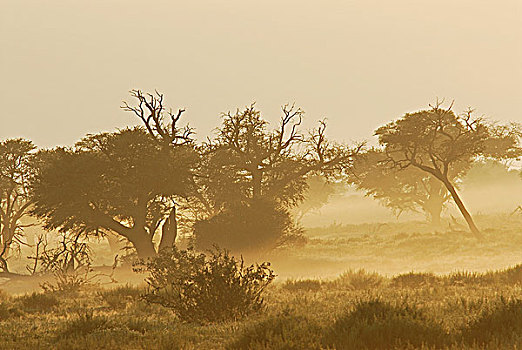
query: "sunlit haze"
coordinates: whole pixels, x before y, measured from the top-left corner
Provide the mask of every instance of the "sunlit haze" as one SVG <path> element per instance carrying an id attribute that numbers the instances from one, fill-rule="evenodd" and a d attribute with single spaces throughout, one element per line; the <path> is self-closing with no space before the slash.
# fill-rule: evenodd
<path id="1" fill-rule="evenodd" d="M 307 126 L 326 116 L 329 121 L 329 136 L 340 141 L 370 139 L 376 127 L 407 112 L 425 107 L 437 98 L 456 99 L 455 110 L 460 111 L 469 106 L 476 108 L 477 112 L 498 120 L 522 120 L 522 2 L 514 0 L 496 2 L 479 0 L 439 1 L 237 1 L 137 1 L 133 0 L 47 1 L 3 0 L 0 7 L 0 100 L 2 107 L 0 138 L 23 137 L 33 140 L 40 147 L 70 145 L 86 134 L 112 130 L 137 123 L 133 116 L 120 110 L 121 101 L 127 99 L 129 89 L 158 90 L 166 94 L 166 103 L 174 108 L 185 107 L 187 120 L 196 128 L 199 138 L 205 138 L 220 123 L 219 113 L 256 102 L 267 119 L 277 121 L 280 105 L 294 101 L 306 111 Z"/>

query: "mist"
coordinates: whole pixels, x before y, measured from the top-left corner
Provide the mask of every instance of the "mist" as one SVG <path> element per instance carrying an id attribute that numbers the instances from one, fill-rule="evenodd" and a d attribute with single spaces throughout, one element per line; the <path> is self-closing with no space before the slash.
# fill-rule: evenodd
<path id="1" fill-rule="evenodd" d="M 522 93 L 522 2 L 517 0 L 363 1 L 163 1 L 109 0 L 71 1 L 3 0 L 0 13 L 0 318 L 0 349 L 275 349 L 513 349 L 522 347 Z"/>

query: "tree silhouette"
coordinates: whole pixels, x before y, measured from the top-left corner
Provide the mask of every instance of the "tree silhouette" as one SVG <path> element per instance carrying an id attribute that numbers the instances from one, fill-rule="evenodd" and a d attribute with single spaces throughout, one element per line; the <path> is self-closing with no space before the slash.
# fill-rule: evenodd
<path id="1" fill-rule="evenodd" d="M 0 142 L 0 268 L 7 272 L 8 270 L 7 258 L 11 248 L 14 243 L 19 243 L 25 226 L 21 221 L 24 217 L 28 215 L 30 207 L 32 203 L 29 196 L 30 185 L 31 179 L 34 173 L 33 152 L 36 148 L 31 141 L 20 139 L 11 139 Z"/>
<path id="2" fill-rule="evenodd" d="M 518 132 L 513 128 L 488 124 L 481 118 L 475 118 L 471 109 L 460 115 L 456 115 L 452 110 L 452 104 L 446 109 L 442 108 L 442 104 L 438 102 L 429 109 L 406 114 L 401 118 L 377 129 L 375 133 L 378 137 L 386 155 L 386 163 L 391 167 L 402 169 L 414 167 L 431 175 L 440 181 L 448 191 L 457 205 L 473 234 L 478 237 L 482 236 L 460 197 L 452 181 L 456 173 L 469 168 L 473 161 L 481 157 L 493 157 L 497 158 L 518 156 L 520 152 L 518 145 Z"/>
<path id="3" fill-rule="evenodd" d="M 409 167 L 405 169 L 399 169 L 388 165 L 386 161 L 387 157 L 384 151 L 374 148 L 364 153 L 354 162 L 354 175 L 350 179 L 357 189 L 365 191 L 366 195 L 377 199 L 385 206 L 393 210 L 397 216 L 405 211 L 424 212 L 430 222 L 436 226 L 440 225 L 440 217 L 445 204 L 452 197 L 441 182 L 432 175 L 414 167 Z M 458 171 L 454 172 L 453 176 L 459 175 Z"/>
<path id="4" fill-rule="evenodd" d="M 154 94 L 150 93 L 146 93 L 140 90 L 135 89 L 130 91 L 130 95 L 135 99 L 135 105 L 130 105 L 124 101 L 121 107 L 124 111 L 130 112 L 134 114 L 140 119 L 148 134 L 164 146 L 172 149 L 175 153 L 178 148 L 185 149 L 188 147 L 195 147 L 193 138 L 194 130 L 189 125 L 179 126 L 180 120 L 186 109 L 179 109 L 174 113 L 171 109 L 167 109 L 164 104 L 164 95 L 156 91 Z M 164 222 L 162 228 L 162 236 L 158 250 L 174 246 L 178 233 L 178 211 L 176 208 L 177 204 L 174 200 L 170 200 L 170 212 Z M 199 192 L 194 190 L 193 194 L 196 198 Z"/>
<path id="5" fill-rule="evenodd" d="M 172 222 L 169 218 L 172 214 L 172 201 L 177 196 L 188 196 L 193 189 L 192 170 L 197 160 L 197 156 L 191 144 L 174 148 L 168 147 L 158 142 L 142 128 L 133 128 L 111 133 L 89 135 L 76 144 L 73 149 L 56 149 L 48 153 L 36 179 L 33 192 L 34 206 L 33 213 L 43 220 L 46 228 L 95 234 L 101 230 L 110 231 L 126 238 L 135 248 L 139 256 L 144 257 L 156 255 L 153 240 L 163 223 L 163 235 L 159 247 L 174 243 L 171 236 L 165 234 Z"/>
<path id="6" fill-rule="evenodd" d="M 288 209 L 303 201 L 308 175 L 321 173 L 331 177 L 346 174 L 361 146 L 353 148 L 340 144 L 329 142 L 326 137 L 326 123 L 322 120 L 316 129 L 306 132 L 301 131 L 303 111 L 292 105 L 282 106 L 282 114 L 278 127 L 270 131 L 268 122 L 262 117 L 260 112 L 252 105 L 244 109 L 223 115 L 223 122 L 215 138 L 202 147 L 202 175 L 199 180 L 203 207 L 208 209 L 208 217 L 201 219 L 195 227 L 196 241 L 207 246 L 217 242 L 228 247 L 232 238 L 219 241 L 218 231 L 222 237 L 231 237 L 231 231 L 242 232 L 233 238 L 250 246 L 250 248 L 272 246 L 283 236 L 292 231 Z M 240 244 L 234 241 L 233 246 L 240 248 Z M 238 227 L 249 228 L 238 231 Z"/>

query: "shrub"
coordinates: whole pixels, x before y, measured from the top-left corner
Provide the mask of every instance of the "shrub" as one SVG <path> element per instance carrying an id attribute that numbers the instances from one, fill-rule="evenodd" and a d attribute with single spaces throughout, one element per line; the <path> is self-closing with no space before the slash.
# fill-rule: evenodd
<path id="1" fill-rule="evenodd" d="M 244 316 L 259 310 L 263 307 L 263 301 L 262 294 L 267 285 L 271 283 L 275 276 L 268 263 L 245 267 L 243 261 L 238 261 L 226 251 L 216 249 L 208 256 L 202 253 L 196 253 L 193 249 L 181 250 L 175 248 L 164 250 L 156 257 L 146 262 L 141 261 L 138 266 L 137 271 L 146 271 L 151 274 L 146 280 L 149 286 L 149 291 L 143 296 L 148 303 L 156 303 L 172 309 L 181 320 L 192 322 L 210 322 L 230 320 Z"/>
<path id="2" fill-rule="evenodd" d="M 48 312 L 60 304 L 59 300 L 54 294 L 46 293 L 39 293 L 33 292 L 32 294 L 21 296 L 17 300 L 21 305 L 23 310 L 29 313 Z"/>
<path id="3" fill-rule="evenodd" d="M 506 283 L 509 284 L 522 284 L 522 263 L 511 268 L 499 272 L 504 278 Z"/>
<path id="4" fill-rule="evenodd" d="M 209 249 L 216 245 L 237 252 L 256 251 L 274 248 L 280 244 L 302 243 L 302 233 L 295 228 L 288 212 L 270 201 L 261 200 L 248 203 L 243 203 L 235 205 L 214 216 L 209 219 L 196 222 L 194 227 L 195 245 L 199 250 Z"/>
<path id="5" fill-rule="evenodd" d="M 4 321 L 9 319 L 13 317 L 17 317 L 22 315 L 22 312 L 17 307 L 13 306 L 10 302 L 6 301 L 2 301 L 4 302 L 0 302 L 0 321 Z"/>
<path id="6" fill-rule="evenodd" d="M 85 336 L 94 332 L 112 328 L 107 317 L 101 316 L 94 316 L 92 310 L 87 310 L 78 313 L 78 317 L 74 319 L 67 322 L 64 327 L 60 335 L 64 337 Z"/>
<path id="7" fill-rule="evenodd" d="M 383 277 L 376 273 L 370 273 L 363 269 L 355 271 L 349 270 L 340 275 L 337 279 L 331 282 L 335 287 L 340 288 L 344 288 L 352 290 L 359 290 L 370 289 L 378 287 L 382 285 L 384 281 Z"/>
<path id="8" fill-rule="evenodd" d="M 515 299 L 508 301 L 502 298 L 500 298 L 500 305 L 492 310 L 486 311 L 479 317 L 462 330 L 462 334 L 464 342 L 472 343 L 485 344 L 495 340 L 499 341 L 511 339 L 514 335 L 522 333 L 522 300 Z"/>
<path id="9" fill-rule="evenodd" d="M 307 291 L 316 292 L 320 290 L 321 288 L 321 284 L 322 284 L 320 280 L 306 279 L 302 280 L 287 280 L 282 286 L 282 288 L 286 290 L 295 292 L 298 291 Z"/>
<path id="10" fill-rule="evenodd" d="M 436 276 L 432 273 L 419 273 L 409 272 L 411 273 L 401 274 L 396 276 L 392 278 L 391 282 L 391 286 L 401 288 L 419 288 L 427 286 L 432 286 L 440 282 L 440 277 Z"/>
<path id="11" fill-rule="evenodd" d="M 128 320 L 127 320 L 125 324 L 128 329 L 139 333 L 144 334 L 147 332 L 152 331 L 154 328 L 154 324 L 153 324 L 146 319 L 140 318 L 132 318 Z"/>
<path id="12" fill-rule="evenodd" d="M 101 298 L 110 308 L 115 309 L 121 309 L 126 307 L 127 303 L 137 300 L 144 291 L 143 289 L 131 286 L 132 285 L 126 285 L 111 289 L 102 291 L 97 293 Z"/>
<path id="13" fill-rule="evenodd" d="M 54 282 L 45 282 L 40 285 L 42 289 L 46 292 L 53 292 L 76 293 L 82 288 L 90 284 L 93 280 L 92 269 L 89 265 L 84 267 L 72 270 L 60 269 L 53 270 Z"/>
<path id="14" fill-rule="evenodd" d="M 396 306 L 377 300 L 359 302 L 354 310 L 341 317 L 335 322 L 330 331 L 326 333 L 325 343 L 338 349 L 387 349 L 398 347 L 412 346 L 416 348 L 426 345 L 433 347 L 439 347 L 443 345 L 447 336 L 442 326 L 428 319 L 416 308 L 405 305 Z"/>
<path id="15" fill-rule="evenodd" d="M 499 284 L 513 285 L 522 284 L 522 264 L 507 269 L 482 273 L 463 271 L 458 271 L 443 277 L 444 282 L 448 285 L 501 285 Z"/>
<path id="16" fill-rule="evenodd" d="M 498 283 L 498 276 L 490 273 L 483 274 L 475 272 L 462 271 L 458 271 L 444 277 L 445 284 L 457 286 L 466 285 L 492 284 Z"/>
<path id="17" fill-rule="evenodd" d="M 286 311 L 279 315 L 270 317 L 245 328 L 243 331 L 235 340 L 228 344 L 227 349 L 254 350 L 268 349 L 273 350 L 283 349 L 287 350 L 316 349 L 321 349 L 321 327 L 306 317 L 293 315 Z"/>

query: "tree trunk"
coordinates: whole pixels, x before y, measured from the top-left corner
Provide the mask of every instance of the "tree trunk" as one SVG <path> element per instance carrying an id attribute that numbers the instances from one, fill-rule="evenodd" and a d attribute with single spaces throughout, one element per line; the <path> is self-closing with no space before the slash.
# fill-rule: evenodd
<path id="1" fill-rule="evenodd" d="M 137 252 L 139 258 L 146 258 L 153 257 L 157 255 L 154 245 L 150 237 L 144 229 L 133 229 L 133 234 L 128 236 L 129 241 L 132 243 Z"/>
<path id="2" fill-rule="evenodd" d="M 5 272 L 9 272 L 9 270 L 7 260 L 9 253 L 10 249 L 10 245 L 12 241 L 12 237 L 15 235 L 10 232 L 12 231 L 8 225 L 7 227 L 4 223 L 1 234 L 2 249 L 0 251 L 0 269 Z"/>
<path id="3" fill-rule="evenodd" d="M 9 273 L 9 269 L 8 266 L 7 261 L 3 256 L 1 257 L 0 258 L 0 268 L 2 271 L 3 272 Z"/>
<path id="4" fill-rule="evenodd" d="M 473 219 L 467 210 L 464 204 L 460 198 L 455 188 L 448 179 L 444 179 L 443 182 L 446 187 L 457 205 L 468 225 L 470 229 L 470 231 L 474 234 L 477 239 L 482 239 L 483 237 L 473 220 Z"/>
<path id="5" fill-rule="evenodd" d="M 253 199 L 259 198 L 261 195 L 261 191 L 262 175 L 261 171 L 256 169 L 257 170 L 252 171 L 252 193 Z"/>
<path id="6" fill-rule="evenodd" d="M 433 178 L 429 185 L 429 191 L 427 200 L 423 204 L 423 210 L 428 214 L 430 223 L 434 226 L 440 227 L 441 223 L 441 215 L 444 205 L 446 198 L 446 190 L 444 185 L 437 179 Z"/>
<path id="7" fill-rule="evenodd" d="M 169 216 L 165 222 L 162 227 L 162 235 L 160 243 L 158 248 L 158 252 L 165 248 L 170 248 L 175 245 L 175 241 L 177 237 L 177 226 L 176 211 L 176 207 L 174 206 Z"/>

